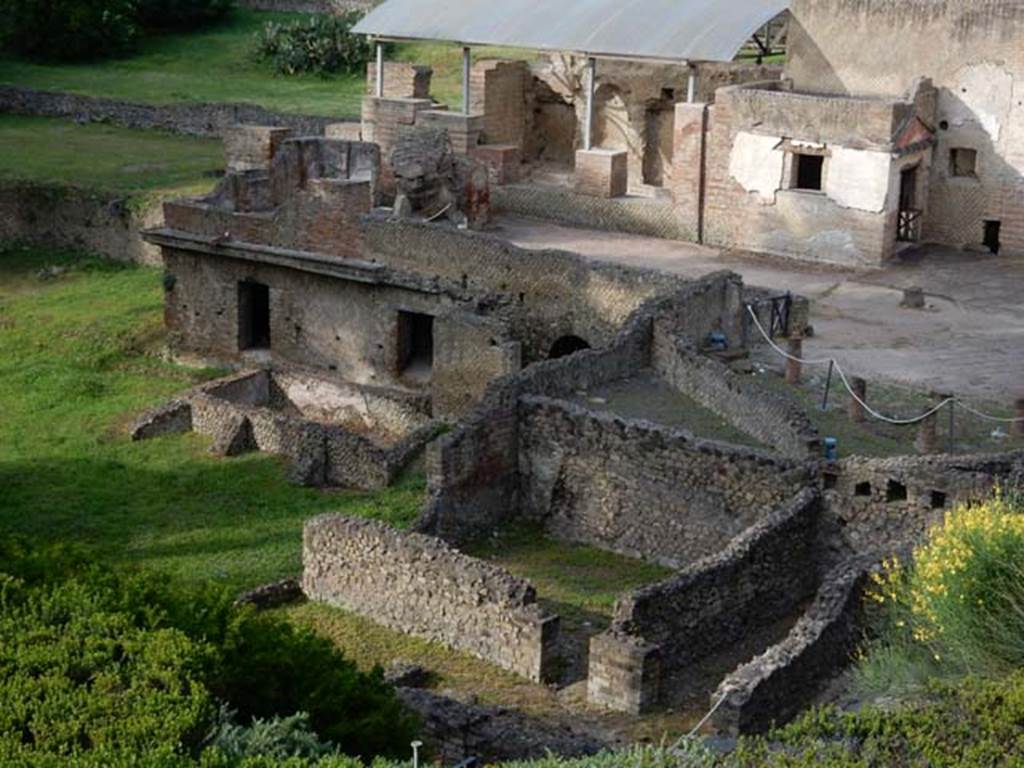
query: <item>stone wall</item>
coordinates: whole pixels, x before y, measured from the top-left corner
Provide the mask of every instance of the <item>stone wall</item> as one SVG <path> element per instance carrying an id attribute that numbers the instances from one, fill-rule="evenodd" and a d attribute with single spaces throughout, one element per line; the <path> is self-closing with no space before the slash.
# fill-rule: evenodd
<path id="1" fill-rule="evenodd" d="M 854 456 L 822 467 L 822 478 L 826 502 L 826 516 L 836 545 L 849 554 L 872 554 L 883 558 L 922 540 L 930 527 L 941 522 L 945 514 L 958 505 L 982 501 L 989 497 L 995 485 L 1007 487 L 1024 484 L 1024 452 L 981 456 L 954 456 L 944 455 L 879 459 Z"/>
<path id="2" fill-rule="evenodd" d="M 430 99 L 430 88 L 433 71 L 429 66 L 412 64 L 405 62 L 385 61 L 384 68 L 383 97 L 388 98 Z M 365 94 L 375 96 L 377 84 L 377 66 L 375 61 L 371 61 L 367 66 Z"/>
<path id="3" fill-rule="evenodd" d="M 538 606 L 533 585 L 496 567 L 458 552 L 434 537 L 396 531 L 379 522 L 327 515 L 306 522 L 303 539 L 303 590 L 309 598 L 362 614 L 388 627 L 439 642 L 470 653 L 539 683 L 551 675 L 556 652 L 559 617 L 547 614 Z"/>
<path id="4" fill-rule="evenodd" d="M 764 453 L 699 439 L 685 431 L 593 412 L 570 403 L 536 396 L 523 396 L 520 401 L 519 436 L 520 507 L 522 515 L 545 522 L 548 531 L 557 538 L 580 542 L 679 568 L 721 549 L 729 540 L 751 526 L 805 485 L 809 477 L 802 466 Z"/>
<path id="5" fill-rule="evenodd" d="M 867 581 L 868 562 L 850 560 L 827 574 L 811 605 L 784 640 L 740 667 L 723 681 L 711 697 L 711 707 L 724 699 L 710 721 L 718 732 L 731 735 L 766 731 L 774 724 L 782 725 L 811 703 L 839 671 L 848 666 L 864 631 L 862 616 L 863 591 Z"/>
<path id="6" fill-rule="evenodd" d="M 643 587 L 617 601 L 612 628 L 591 641 L 588 701 L 617 710 L 640 712 L 656 703 L 660 682 L 791 613 L 814 588 L 817 577 L 813 550 L 820 507 L 818 494 L 805 490 L 743 531 L 720 552 L 699 561 L 665 582 Z"/>
<path id="7" fill-rule="evenodd" d="M 127 198 L 113 194 L 61 186 L 12 181 L 0 184 L 0 239 L 25 241 L 49 247 L 82 249 L 119 261 L 159 266 L 162 262 L 159 248 L 145 243 L 139 232 L 142 228 L 160 225 L 163 220 L 162 203 L 160 199 Z"/>
<path id="8" fill-rule="evenodd" d="M 663 319 L 654 324 L 652 360 L 654 369 L 674 387 L 720 416 L 735 427 L 782 454 L 797 460 L 819 456 L 821 448 L 820 436 L 801 407 L 793 400 L 765 389 L 754 378 L 736 373 L 727 366 L 700 353 L 690 337 L 673 334 Z"/>
<path id="9" fill-rule="evenodd" d="M 669 294 L 691 284 L 688 280 L 662 272 L 591 261 L 568 251 L 523 249 L 485 233 L 468 233 L 454 228 L 409 222 L 395 222 L 372 218 L 365 221 L 363 229 L 364 258 L 396 269 L 414 271 L 450 282 L 475 295 L 490 296 L 496 312 L 510 319 L 513 338 L 521 342 L 523 363 L 546 359 L 553 343 L 562 336 L 576 335 L 595 347 L 609 345 L 632 312 L 654 296 Z"/>
<path id="10" fill-rule="evenodd" d="M 291 127 L 297 134 L 307 136 L 322 135 L 326 125 L 339 122 L 339 117 L 332 117 L 273 112 L 253 104 L 239 103 L 215 103 L 143 104 L 113 99 L 60 92 L 41 91 L 18 86 L 0 85 L 0 113 L 70 118 L 80 122 L 103 122 L 132 128 L 157 129 L 197 136 L 221 136 L 228 129 L 239 124 Z"/>

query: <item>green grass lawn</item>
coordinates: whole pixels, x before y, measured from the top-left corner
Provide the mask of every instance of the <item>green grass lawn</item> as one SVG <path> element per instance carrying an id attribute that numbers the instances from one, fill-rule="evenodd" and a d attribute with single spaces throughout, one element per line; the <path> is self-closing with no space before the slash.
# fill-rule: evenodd
<path id="1" fill-rule="evenodd" d="M 163 190 L 185 193 L 207 190 L 213 183 L 215 173 L 224 167 L 222 143 L 218 140 L 175 135 L 159 131 L 130 129 L 101 124 L 80 125 L 63 119 L 0 115 L 0 180 L 23 180 L 79 186 L 95 190 L 129 193 Z"/>
<path id="2" fill-rule="evenodd" d="M 238 9 L 225 23 L 198 32 L 149 36 L 143 42 L 140 52 L 128 58 L 73 64 L 40 64 L 11 59 L 0 59 L 0 83 L 156 104 L 209 101 L 222 102 L 246 102 L 261 105 L 271 110 L 345 117 L 358 117 L 364 84 L 364 77 L 344 75 L 326 79 L 314 75 L 286 77 L 275 75 L 268 65 L 250 59 L 251 39 L 267 20 L 284 21 L 303 17 L 299 14 L 263 13 Z"/>
<path id="3" fill-rule="evenodd" d="M 42 64 L 0 57 L 0 83 L 143 103 L 162 104 L 189 102 L 242 102 L 256 104 L 271 110 L 358 119 L 365 86 L 365 74 L 350 75 L 342 74 L 327 78 L 311 75 L 279 76 L 266 64 L 253 61 L 250 54 L 253 37 L 267 21 L 285 22 L 305 17 L 301 14 L 260 12 L 238 9 L 227 22 L 195 33 L 154 35 L 145 39 L 139 52 L 128 58 L 73 64 Z M 461 101 L 461 47 L 435 43 L 413 43 L 394 46 L 393 60 L 430 65 L 434 68 L 434 97 L 457 107 Z M 473 50 L 476 57 L 512 55 L 529 59 L 533 54 L 498 48 L 482 48 Z"/>
<path id="4" fill-rule="evenodd" d="M 71 542 L 88 547 L 100 561 L 156 568 L 187 579 L 214 580 L 233 588 L 250 586 L 299 572 L 302 521 L 321 512 L 336 511 L 404 524 L 414 518 L 422 502 L 423 480 L 415 477 L 379 494 L 327 493 L 289 485 L 278 460 L 260 453 L 226 460 L 209 456 L 204 439 L 190 434 L 132 444 L 124 431 L 134 414 L 215 373 L 178 367 L 162 361 L 162 300 L 159 270 L 119 266 L 74 254 L 6 246 L 0 256 L 0 529 L 43 542 Z M 41 279 L 36 272 L 51 265 L 68 268 L 55 279 Z"/>

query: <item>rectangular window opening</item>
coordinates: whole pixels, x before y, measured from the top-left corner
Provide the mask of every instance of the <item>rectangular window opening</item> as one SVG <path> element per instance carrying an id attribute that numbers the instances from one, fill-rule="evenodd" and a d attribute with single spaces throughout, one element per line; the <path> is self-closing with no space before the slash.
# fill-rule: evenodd
<path id="1" fill-rule="evenodd" d="M 950 150 L 950 172 L 953 177 L 964 177 L 971 178 L 976 177 L 977 161 L 977 151 L 973 149 L 963 148 L 954 148 Z"/>
<path id="2" fill-rule="evenodd" d="M 816 155 L 795 153 L 793 156 L 792 189 L 815 191 L 821 191 L 823 187 L 824 156 Z"/>
<path id="3" fill-rule="evenodd" d="M 930 496 L 931 509 L 942 509 L 946 507 L 947 501 L 946 493 L 936 490 L 932 490 Z"/>
<path id="4" fill-rule="evenodd" d="M 419 313 L 400 311 L 398 315 L 398 371 L 400 375 L 414 378 L 429 379 L 433 363 L 433 316 Z"/>
<path id="5" fill-rule="evenodd" d="M 238 283 L 238 345 L 240 350 L 270 348 L 270 307 L 268 286 L 256 282 L 244 281 Z"/>
<path id="6" fill-rule="evenodd" d="M 1001 232 L 1001 221 L 995 220 L 984 220 L 983 243 L 989 250 L 992 253 L 997 255 L 1001 249 L 1001 244 L 1000 240 Z"/>
<path id="7" fill-rule="evenodd" d="M 894 502 L 905 501 L 908 497 L 907 489 L 905 485 L 894 480 L 889 480 L 887 485 L 886 498 L 887 502 Z"/>
<path id="8" fill-rule="evenodd" d="M 871 496 L 872 490 L 870 482 L 861 482 L 856 484 L 854 490 L 855 496 L 860 496 L 862 497 Z"/>

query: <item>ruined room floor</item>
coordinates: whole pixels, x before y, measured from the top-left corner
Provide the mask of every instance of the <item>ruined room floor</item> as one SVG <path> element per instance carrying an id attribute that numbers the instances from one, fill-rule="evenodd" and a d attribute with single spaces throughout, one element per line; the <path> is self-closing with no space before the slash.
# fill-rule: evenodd
<path id="1" fill-rule="evenodd" d="M 639 419 L 671 427 L 688 430 L 698 437 L 744 445 L 763 447 L 753 438 L 738 430 L 718 415 L 673 388 L 652 370 L 641 370 L 634 376 L 586 391 L 579 390 L 568 400 L 591 410 L 608 412 L 627 419 Z"/>
<path id="2" fill-rule="evenodd" d="M 696 277 L 725 268 L 739 273 L 749 285 L 802 294 L 813 300 L 810 316 L 816 335 L 805 342 L 805 357 L 836 357 L 849 373 L 871 380 L 885 380 L 925 389 L 939 388 L 968 397 L 1007 401 L 1024 392 L 1024 312 L 1020 311 L 1020 298 L 1024 293 L 1024 258 L 971 253 L 943 247 L 921 247 L 910 257 L 880 269 L 859 271 L 767 258 L 749 258 L 690 243 L 578 228 L 519 217 L 499 216 L 494 233 L 526 249 L 560 248 L 598 259 Z M 903 287 L 920 286 L 928 293 L 926 310 L 906 310 L 899 307 Z"/>
<path id="3" fill-rule="evenodd" d="M 278 610 L 330 639 L 351 659 L 365 669 L 397 660 L 422 666 L 432 674 L 434 690 L 462 700 L 517 709 L 528 715 L 567 726 L 614 745 L 675 738 L 691 729 L 707 711 L 710 695 L 724 675 L 762 649 L 744 642 L 700 666 L 712 672 L 693 679 L 673 681 L 688 694 L 674 696 L 668 706 L 640 717 L 592 708 L 586 704 L 586 657 L 589 638 L 608 628 L 615 600 L 622 592 L 669 577 L 670 569 L 585 546 L 560 542 L 545 537 L 540 530 L 524 527 L 505 531 L 467 548 L 467 552 L 531 580 L 537 588 L 540 603 L 561 616 L 563 663 L 558 684 L 536 684 L 468 654 L 429 641 L 396 632 L 350 612 L 320 604 L 304 603 Z M 792 622 L 788 619 L 759 638 L 762 642 L 778 640 Z"/>

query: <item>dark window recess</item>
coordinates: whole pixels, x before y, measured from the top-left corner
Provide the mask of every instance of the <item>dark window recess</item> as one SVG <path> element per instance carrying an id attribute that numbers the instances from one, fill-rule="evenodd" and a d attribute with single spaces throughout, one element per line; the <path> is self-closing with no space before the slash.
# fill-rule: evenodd
<path id="1" fill-rule="evenodd" d="M 870 482 L 862 482 L 856 484 L 855 487 L 854 492 L 856 496 L 871 496 L 872 490 Z"/>
<path id="2" fill-rule="evenodd" d="M 887 484 L 886 497 L 887 502 L 892 502 L 905 501 L 907 498 L 907 489 L 905 485 L 891 479 Z"/>
<path id="3" fill-rule="evenodd" d="M 947 499 L 946 493 L 936 490 L 932 490 L 930 496 L 930 504 L 932 509 L 942 509 L 946 507 Z"/>
<path id="4" fill-rule="evenodd" d="M 245 281 L 238 284 L 238 345 L 240 350 L 253 349 L 270 349 L 270 307 L 268 286 L 254 282 Z"/>
<path id="5" fill-rule="evenodd" d="M 794 167 L 793 172 L 793 188 L 803 190 L 820 191 L 823 187 L 823 179 L 824 157 L 819 155 L 795 154 L 793 158 Z"/>
<path id="6" fill-rule="evenodd" d="M 977 166 L 977 151 L 973 149 L 963 148 L 954 148 L 950 150 L 950 172 L 953 177 L 975 177 Z"/>
<path id="7" fill-rule="evenodd" d="M 1000 239 L 1001 231 L 1001 221 L 993 220 L 986 220 L 984 223 L 983 244 L 988 248 L 991 253 L 996 254 L 1000 253 L 1001 245 Z"/>
<path id="8" fill-rule="evenodd" d="M 431 371 L 433 363 L 433 317 L 429 315 L 403 311 L 398 312 L 398 363 L 399 373 L 427 374 Z"/>
<path id="9" fill-rule="evenodd" d="M 573 335 L 567 335 L 556 340 L 552 346 L 549 353 L 549 358 L 554 359 L 567 356 L 579 351 L 589 349 L 591 345 L 583 339 Z"/>
<path id="10" fill-rule="evenodd" d="M 824 481 L 824 488 L 827 490 L 831 490 L 836 488 L 838 484 L 838 475 L 831 473 L 824 473 L 823 479 Z"/>

